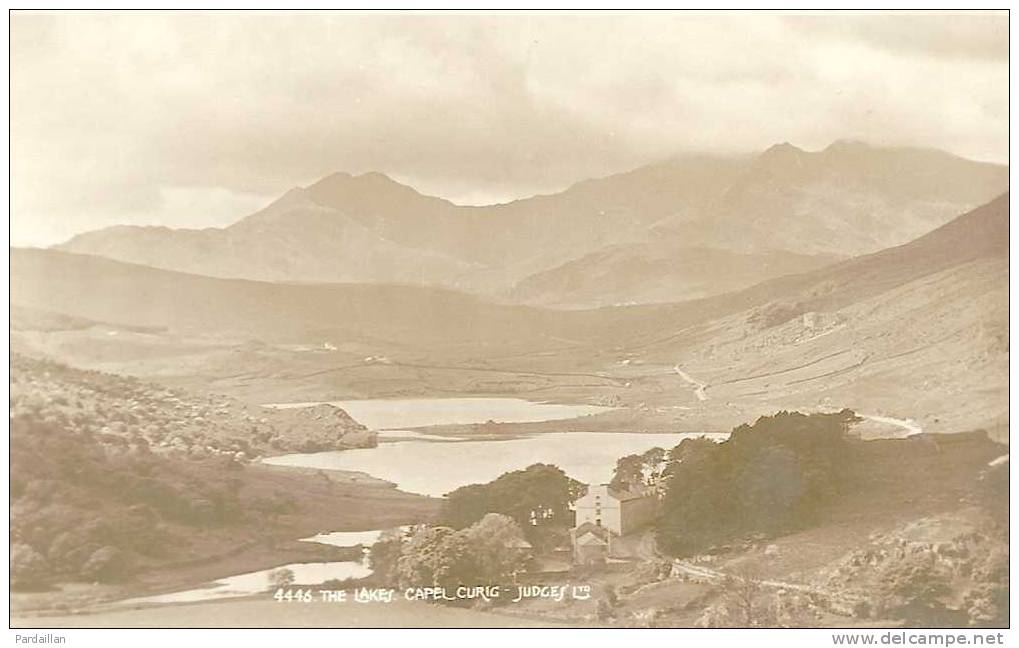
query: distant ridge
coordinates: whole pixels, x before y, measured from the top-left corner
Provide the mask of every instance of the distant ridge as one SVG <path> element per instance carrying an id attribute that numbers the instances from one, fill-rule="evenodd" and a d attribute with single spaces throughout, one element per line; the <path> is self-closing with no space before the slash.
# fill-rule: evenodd
<path id="1" fill-rule="evenodd" d="M 839 141 L 820 151 L 808 152 L 785 142 L 754 156 L 683 156 L 616 175 L 579 182 L 560 193 L 489 206 L 459 206 L 441 198 L 427 196 L 380 173 L 334 173 L 306 187 L 292 189 L 265 208 L 225 228 L 196 230 L 119 226 L 78 235 L 57 249 L 208 276 L 270 281 L 400 283 L 442 286 L 503 299 L 555 306 L 600 305 L 627 302 L 667 301 L 725 292 L 767 278 L 809 270 L 822 263 L 906 243 L 1008 189 L 1007 167 L 967 160 L 936 150 L 873 147 L 859 142 Z M 611 281 L 573 281 L 567 277 L 583 259 L 594 264 L 611 257 Z"/>

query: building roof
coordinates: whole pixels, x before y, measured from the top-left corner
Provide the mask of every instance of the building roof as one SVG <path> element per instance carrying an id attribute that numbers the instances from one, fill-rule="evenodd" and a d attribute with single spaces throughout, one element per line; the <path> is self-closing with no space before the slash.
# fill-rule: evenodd
<path id="1" fill-rule="evenodd" d="M 586 535 L 592 535 L 602 540 L 607 542 L 610 537 L 611 532 L 606 528 L 590 522 L 585 522 L 573 530 L 574 538 L 578 539 Z"/>
<path id="2" fill-rule="evenodd" d="M 625 501 L 644 498 L 649 496 L 651 494 L 627 490 L 619 490 L 610 487 L 608 490 L 608 494 L 615 499 L 619 501 Z"/>
<path id="3" fill-rule="evenodd" d="M 607 484 L 599 484 L 606 489 L 608 496 L 618 501 L 625 501 L 653 496 L 650 491 L 635 491 L 623 489 L 619 489 L 612 487 Z M 583 497 L 591 494 L 591 487 L 589 484 Z"/>

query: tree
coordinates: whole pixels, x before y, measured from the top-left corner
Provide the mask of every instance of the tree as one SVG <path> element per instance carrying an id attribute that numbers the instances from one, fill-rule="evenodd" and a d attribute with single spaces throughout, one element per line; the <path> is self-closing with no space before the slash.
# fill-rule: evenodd
<path id="1" fill-rule="evenodd" d="M 568 526 L 572 525 L 572 513 L 568 506 L 580 496 L 583 484 L 570 478 L 558 467 L 546 464 L 534 464 L 525 469 L 506 473 L 492 482 L 461 487 L 447 495 L 441 514 L 442 523 L 454 529 L 462 529 L 480 520 L 488 513 L 500 513 L 513 518 L 528 533 L 531 528 L 546 525 Z"/>
<path id="2" fill-rule="evenodd" d="M 490 513 L 481 520 L 463 531 L 476 561 L 485 578 L 490 581 L 497 581 L 513 576 L 523 569 L 529 557 L 530 544 L 526 541 L 520 526 L 510 517 L 502 514 Z"/>
<path id="3" fill-rule="evenodd" d="M 620 458 L 617 461 L 612 480 L 609 485 L 616 490 L 629 490 L 641 484 L 643 480 L 642 467 L 643 469 L 643 460 L 641 456 L 636 454 L 631 454 Z"/>
<path id="4" fill-rule="evenodd" d="M 427 527 L 416 532 L 402 548 L 400 557 L 397 562 L 397 575 L 400 587 L 451 586 L 476 582 L 478 578 L 478 569 L 465 534 L 459 533 L 448 527 Z"/>
<path id="5" fill-rule="evenodd" d="M 759 418 L 753 425 L 741 425 L 733 430 L 728 440 L 717 444 L 706 439 L 686 439 L 671 451 L 663 476 L 664 490 L 662 513 L 658 525 L 658 539 L 662 548 L 675 555 L 693 553 L 740 535 L 786 533 L 806 525 L 826 503 L 840 491 L 846 472 L 846 433 L 850 425 L 860 419 L 848 409 L 834 414 L 805 414 L 785 412 Z"/>
<path id="6" fill-rule="evenodd" d="M 455 587 L 461 585 L 494 584 L 513 578 L 523 567 L 529 556 L 529 546 L 519 525 L 507 515 L 490 514 L 466 529 L 456 531 L 448 527 L 418 527 L 405 542 L 394 536 L 383 538 L 372 548 L 371 561 L 382 570 L 380 577 L 403 588 L 432 586 Z"/>
<path id="7" fill-rule="evenodd" d="M 635 454 L 624 456 L 618 460 L 610 486 L 619 490 L 635 490 L 645 486 L 656 484 L 661 477 L 667 454 L 663 448 L 654 447 L 642 454 Z"/>
<path id="8" fill-rule="evenodd" d="M 270 572 L 267 576 L 270 588 L 272 589 L 287 588 L 293 585 L 296 577 L 293 571 L 287 568 L 280 568 Z"/>
<path id="9" fill-rule="evenodd" d="M 803 501 L 804 487 L 804 477 L 796 452 L 784 446 L 761 449 L 754 460 L 744 464 L 737 479 L 740 484 L 739 501 L 742 514 L 747 516 L 742 522 L 757 530 L 770 532 L 790 527 L 796 523 Z"/>
<path id="10" fill-rule="evenodd" d="M 395 584 L 398 579 L 397 568 L 404 542 L 402 530 L 384 532 L 369 550 L 368 560 L 374 575 L 381 582 L 388 585 Z"/>
<path id="11" fill-rule="evenodd" d="M 675 555 L 692 553 L 717 541 L 732 531 L 738 520 L 731 486 L 727 483 L 729 470 L 726 456 L 714 442 L 704 439 L 686 439 L 671 453 L 674 457 L 666 471 L 666 488 L 662 506 L 662 514 L 657 526 L 658 542 L 664 550 Z"/>

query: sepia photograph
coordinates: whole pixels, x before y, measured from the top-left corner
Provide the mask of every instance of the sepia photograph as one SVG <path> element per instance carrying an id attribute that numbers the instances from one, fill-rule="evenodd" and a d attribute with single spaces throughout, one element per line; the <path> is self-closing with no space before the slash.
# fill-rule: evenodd
<path id="1" fill-rule="evenodd" d="M 287 628 L 298 647 L 309 629 L 681 629 L 668 639 L 703 646 L 729 631 L 815 633 L 813 645 L 1004 645 L 1009 618 L 1009 11 L 878 11 L 118 10 L 14 9 L 9 12 L 9 634 L 12 644 L 61 644 L 81 629 L 169 629 Z"/>

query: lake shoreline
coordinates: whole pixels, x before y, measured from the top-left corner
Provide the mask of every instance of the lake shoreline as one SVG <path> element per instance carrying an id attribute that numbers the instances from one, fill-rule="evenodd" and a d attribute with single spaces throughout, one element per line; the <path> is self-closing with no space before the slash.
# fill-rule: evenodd
<path id="1" fill-rule="evenodd" d="M 363 554 L 357 547 L 340 547 L 303 540 L 324 532 L 373 530 L 429 521 L 437 512 L 439 503 L 435 499 L 397 490 L 392 483 L 359 473 L 329 470 L 328 475 L 334 489 L 338 489 L 336 496 L 308 494 L 304 510 L 299 510 L 281 523 L 278 537 L 271 543 L 255 540 L 251 533 L 253 524 L 239 526 L 233 535 L 244 539 L 230 544 L 218 543 L 216 552 L 183 561 L 150 566 L 129 581 L 113 584 L 61 583 L 58 589 L 39 591 L 10 591 L 12 614 L 61 614 L 111 605 L 133 598 L 160 595 L 199 588 L 220 579 L 295 563 L 336 562 L 360 559 Z M 250 464 L 248 468 L 256 478 L 266 483 L 276 483 L 285 489 L 318 482 L 321 470 Z M 338 510 L 330 498 L 352 498 L 357 508 Z"/>
<path id="2" fill-rule="evenodd" d="M 337 531 L 364 531 L 426 521 L 437 509 L 436 493 L 416 493 L 400 484 L 400 480 L 371 470 L 324 466 L 281 465 L 271 460 L 294 454 L 283 451 L 262 456 L 262 461 L 249 466 L 255 475 L 308 482 L 328 482 L 332 487 L 350 491 L 360 499 L 383 495 L 383 499 L 354 518 L 346 516 L 331 523 L 324 511 L 306 510 L 287 526 L 286 536 L 267 546 L 244 542 L 190 564 L 150 568 L 133 582 L 110 586 L 75 586 L 68 597 L 64 593 L 12 594 L 12 608 L 21 616 L 36 615 L 42 618 L 68 612 L 175 605 L 184 603 L 123 603 L 133 599 L 177 593 L 196 589 L 225 578 L 270 569 L 294 563 L 335 562 L 358 560 L 362 550 L 301 541 L 306 538 Z M 482 449 L 484 455 L 491 454 L 489 443 L 517 443 L 539 442 L 538 447 L 523 453 L 519 467 L 508 466 L 493 471 L 492 480 L 507 470 L 521 469 L 533 463 L 560 463 L 562 451 L 543 451 L 541 443 L 567 438 L 572 448 L 578 435 L 592 435 L 586 431 L 566 432 L 561 428 L 583 424 L 619 410 L 605 409 L 593 414 L 548 420 L 400 426 L 398 430 L 418 434 L 420 438 L 380 440 L 378 447 L 313 453 L 307 456 L 355 456 L 359 453 L 380 453 L 393 446 L 464 448 L 465 442 Z M 629 452 L 629 447 L 615 447 L 636 437 L 633 432 L 605 434 L 610 449 L 594 456 L 598 467 L 610 472 L 617 458 Z M 398 475 L 416 475 L 436 466 L 427 457 L 414 456 Z M 410 507 L 418 512 L 409 516 L 394 513 L 386 502 L 396 500 L 421 503 Z M 661 436 L 663 447 L 672 447 L 677 437 L 665 432 L 636 435 L 654 442 Z M 497 403 L 527 409 L 542 405 L 520 399 L 501 399 Z M 483 476 L 465 481 L 462 485 L 491 481 Z M 493 399 L 473 398 L 471 404 L 492 404 Z M 578 407 L 585 413 L 591 405 L 556 405 L 563 408 Z M 560 415 L 571 410 L 555 409 Z M 447 436 L 446 440 L 427 437 Z"/>

